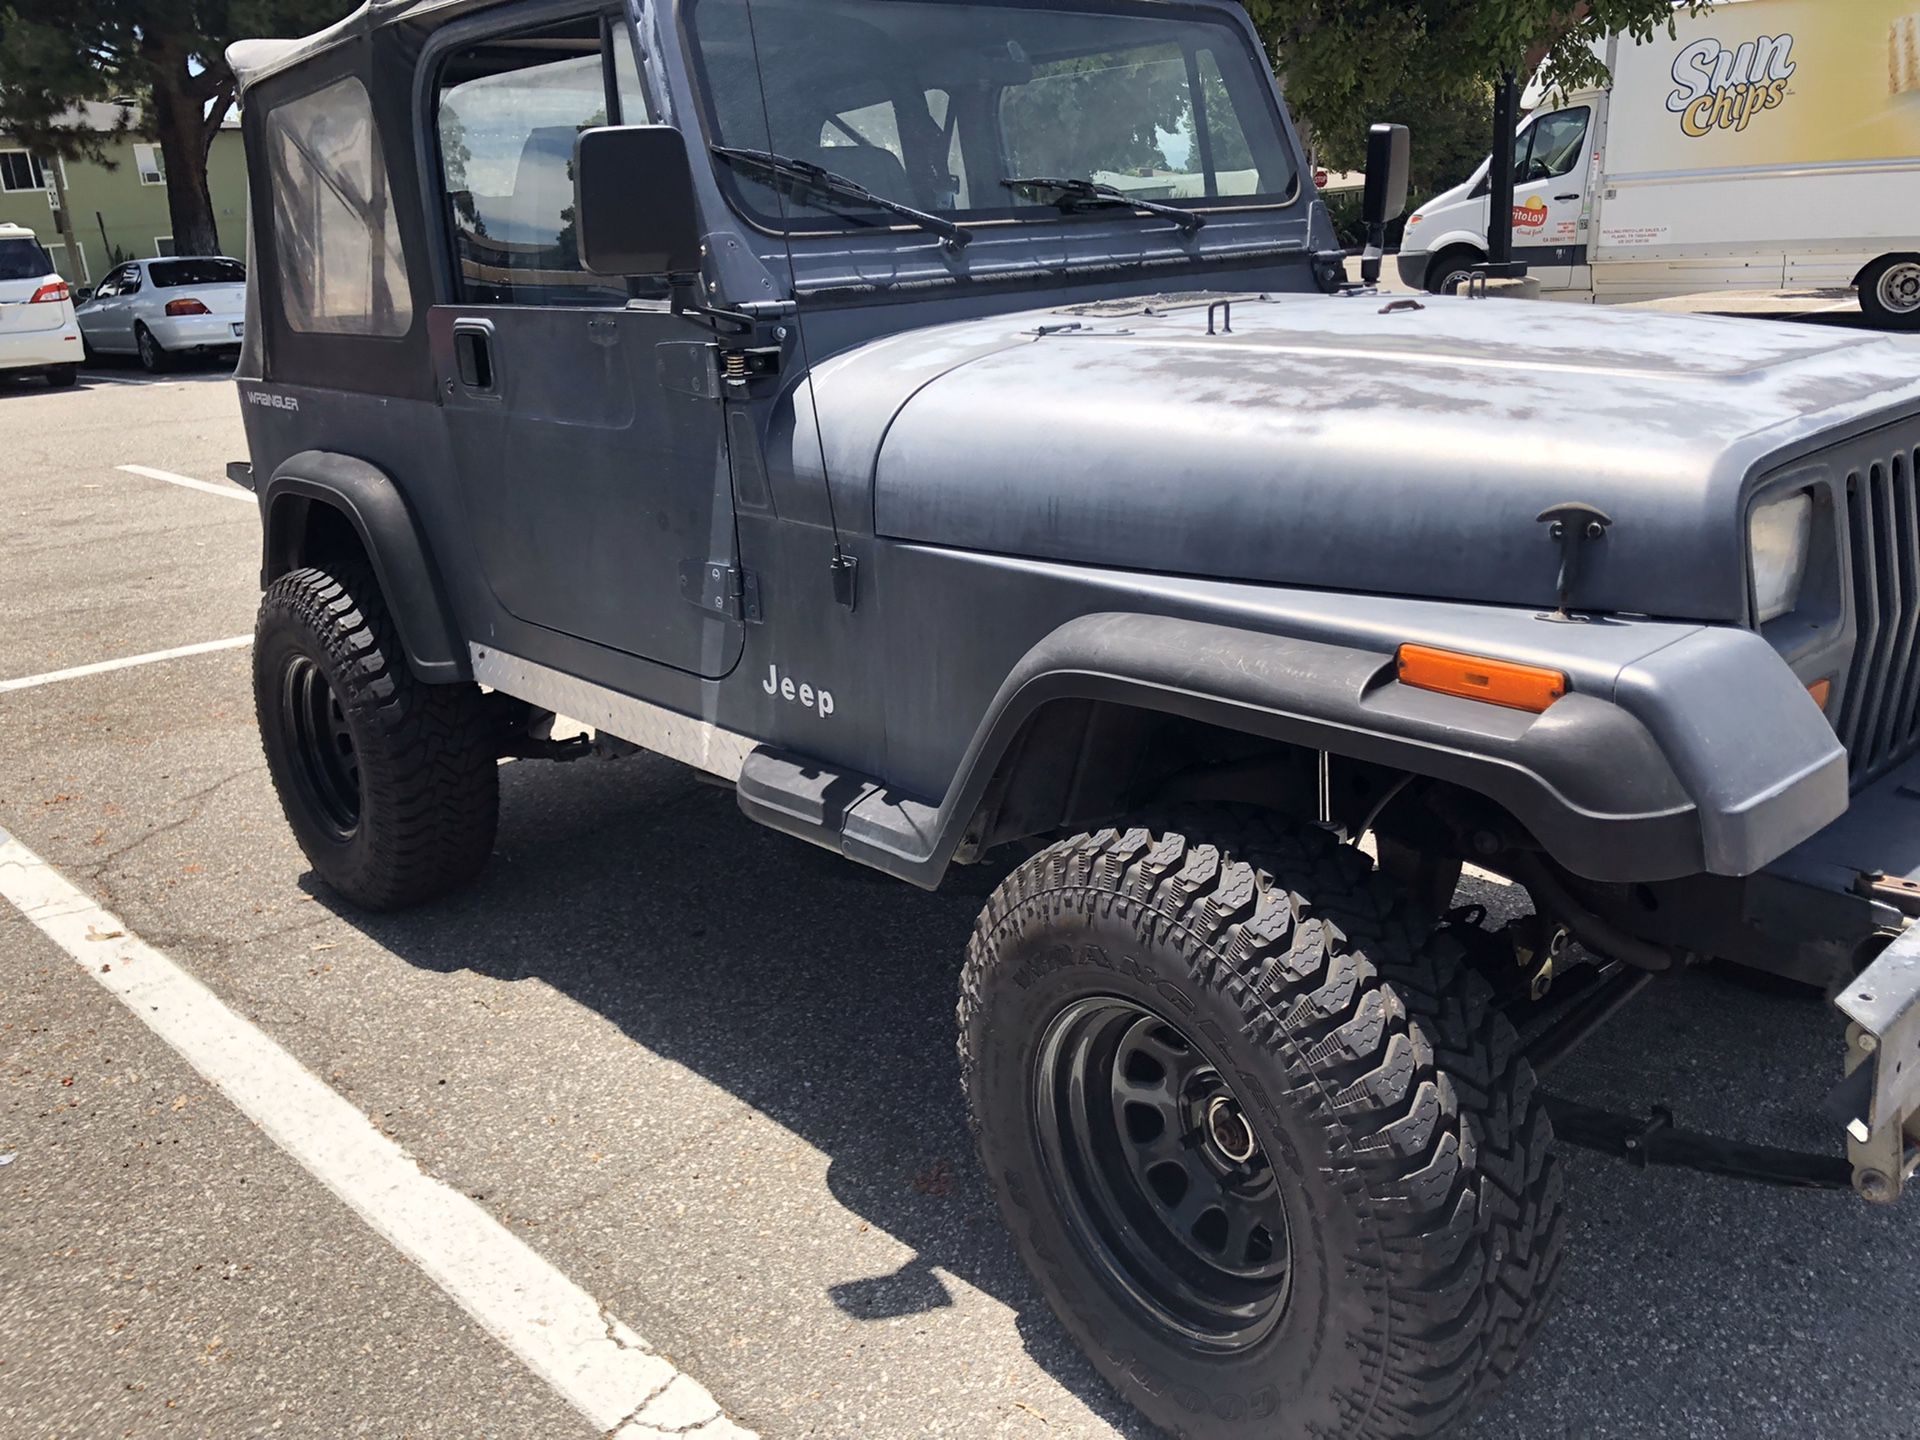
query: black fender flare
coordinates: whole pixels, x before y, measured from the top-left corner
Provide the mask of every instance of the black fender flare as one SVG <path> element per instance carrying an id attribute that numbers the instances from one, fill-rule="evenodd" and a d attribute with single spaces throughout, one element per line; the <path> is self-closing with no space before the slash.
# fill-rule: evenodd
<path id="1" fill-rule="evenodd" d="M 1538 715 L 1398 685 L 1393 654 L 1362 646 L 1298 638 L 1167 616 L 1110 613 L 1081 616 L 1047 635 L 1008 675 L 977 731 L 941 804 L 921 806 L 876 789 L 849 805 L 839 839 L 844 853 L 923 885 L 937 885 L 1002 758 L 1033 714 L 1056 700 L 1087 699 L 1134 705 L 1456 783 L 1499 804 L 1569 870 L 1594 881 L 1615 882 L 1676 879 L 1700 873 L 1746 874 L 1833 818 L 1846 804 L 1845 758 L 1814 705 L 1780 665 L 1783 702 L 1798 696 L 1806 715 L 1786 711 L 1778 753 L 1764 757 L 1765 778 L 1733 803 L 1687 782 L 1687 766 L 1677 766 L 1665 722 L 1649 723 L 1612 697 L 1574 692 Z"/>
<path id="2" fill-rule="evenodd" d="M 291 456 L 277 468 L 260 493 L 264 535 L 263 587 L 291 569 L 312 505 L 331 507 L 347 520 L 367 554 L 413 673 L 427 683 L 447 683 L 471 678 L 470 663 L 420 527 L 391 477 L 370 462 L 333 452 L 308 449 Z"/>

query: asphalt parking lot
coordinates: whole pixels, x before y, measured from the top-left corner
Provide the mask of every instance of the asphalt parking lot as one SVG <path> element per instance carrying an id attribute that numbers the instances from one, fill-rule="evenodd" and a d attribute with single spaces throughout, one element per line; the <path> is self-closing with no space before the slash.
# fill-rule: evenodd
<path id="1" fill-rule="evenodd" d="M 246 643 L 257 598 L 258 518 L 223 466 L 244 453 L 234 389 L 217 368 L 158 378 L 108 370 L 67 391 L 0 389 L 0 829 L 118 922 L 89 920 L 67 948 L 0 899 L 0 1435 L 28 1440 L 122 1437 L 655 1437 L 1147 1437 L 1083 1362 L 1018 1268 L 973 1166 L 952 1050 L 953 1005 L 963 943 L 990 876 L 928 896 L 747 822 L 727 794 L 663 759 L 506 766 L 499 850 L 480 885 L 447 903 L 377 920 L 345 910 L 311 879 L 274 801 L 254 731 Z M 1575 1218 L 1564 1299 L 1525 1375 L 1470 1432 L 1474 1437 L 1920 1436 L 1911 1383 L 1920 1312 L 1920 1199 L 1896 1208 L 1630 1169 L 1578 1153 L 1568 1160 Z M 436 1203 L 479 1218 L 597 1306 L 606 1346 L 667 1362 L 691 1383 L 678 1410 L 602 1425 L 475 1301 L 475 1281 L 423 1263 L 386 1201 L 329 1185 L 301 1136 L 255 1123 L 170 1042 L 97 954 L 177 966 L 364 1123 L 341 1144 L 403 1148 Z M 1819 1149 L 1833 1143 L 1820 1107 L 1838 1066 L 1842 1027 L 1821 1001 L 1692 973 L 1642 1001 L 1555 1077 L 1567 1094 L 1638 1108 L 1669 1100 L 1689 1126 Z M 171 657 L 19 685 L 149 654 Z"/>

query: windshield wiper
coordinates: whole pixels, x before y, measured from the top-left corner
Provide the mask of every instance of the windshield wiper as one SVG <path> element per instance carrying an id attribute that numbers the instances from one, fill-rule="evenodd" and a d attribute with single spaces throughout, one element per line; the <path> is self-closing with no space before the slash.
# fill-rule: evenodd
<path id="1" fill-rule="evenodd" d="M 952 221 L 877 194 L 856 181 L 809 162 L 768 151 L 713 144 L 711 152 L 735 167 L 772 182 L 780 182 L 795 199 L 803 199 L 809 194 L 818 194 L 869 205 L 904 219 L 925 230 L 940 235 L 953 250 L 961 249 L 973 238 L 971 233 Z"/>
<path id="2" fill-rule="evenodd" d="M 1003 185 L 1018 192 L 1031 192 L 1064 210 L 1111 204 L 1125 205 L 1138 210 L 1175 219 L 1182 231 L 1191 234 L 1204 226 L 1207 217 L 1195 211 L 1139 198 L 1116 186 L 1090 180 L 1049 177 L 1002 178 Z"/>

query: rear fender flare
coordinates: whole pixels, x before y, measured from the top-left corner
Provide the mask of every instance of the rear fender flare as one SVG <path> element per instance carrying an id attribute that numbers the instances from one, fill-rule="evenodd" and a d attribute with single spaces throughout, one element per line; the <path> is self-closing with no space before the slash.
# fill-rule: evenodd
<path id="1" fill-rule="evenodd" d="M 343 516 L 360 540 L 392 616 L 411 670 L 426 683 L 447 683 L 471 678 L 467 653 L 420 528 L 390 475 L 366 461 L 332 452 L 311 450 L 295 454 L 278 467 L 261 492 L 264 537 L 263 586 L 300 564 L 302 541 L 313 505 L 329 507 Z"/>

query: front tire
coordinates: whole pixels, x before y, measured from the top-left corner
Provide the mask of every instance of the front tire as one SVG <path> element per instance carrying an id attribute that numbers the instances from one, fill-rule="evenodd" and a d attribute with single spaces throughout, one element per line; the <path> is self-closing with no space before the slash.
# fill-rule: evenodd
<path id="1" fill-rule="evenodd" d="M 1426 278 L 1426 288 L 1429 293 L 1440 295 L 1458 294 L 1472 276 L 1486 264 L 1485 257 L 1465 247 L 1453 247 L 1435 256 Z"/>
<path id="2" fill-rule="evenodd" d="M 1212 811 L 1176 826 L 1078 835 L 1034 856 L 997 890 L 976 926 L 962 981 L 960 1054 L 977 1144 L 1015 1245 L 1057 1315 L 1109 1381 L 1154 1422 L 1187 1440 L 1268 1440 L 1280 1433 L 1376 1440 L 1441 1433 L 1499 1384 L 1525 1354 L 1553 1291 L 1565 1221 L 1550 1129 L 1512 1030 L 1450 936 L 1429 936 L 1361 857 L 1322 832 Z"/>
<path id="3" fill-rule="evenodd" d="M 66 388 L 74 386 L 78 381 L 79 365 L 64 365 L 49 369 L 45 374 L 45 381 L 49 388 Z"/>
<path id="4" fill-rule="evenodd" d="M 1859 301 L 1864 315 L 1870 323 L 1879 328 L 1908 331 L 1920 330 L 1920 255 L 1887 256 L 1876 262 L 1862 275 L 1858 288 Z"/>
<path id="5" fill-rule="evenodd" d="M 254 679 L 257 718 L 270 773 L 295 837 L 320 878 L 355 905 L 377 912 L 399 909 L 437 897 L 473 879 L 490 856 L 498 817 L 497 731 L 474 684 L 427 685 L 411 674 L 376 584 L 364 571 L 305 568 L 276 579 L 263 598 L 256 629 Z"/>

